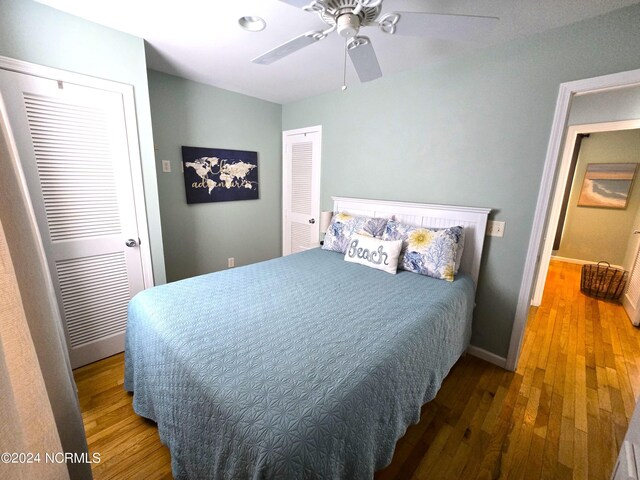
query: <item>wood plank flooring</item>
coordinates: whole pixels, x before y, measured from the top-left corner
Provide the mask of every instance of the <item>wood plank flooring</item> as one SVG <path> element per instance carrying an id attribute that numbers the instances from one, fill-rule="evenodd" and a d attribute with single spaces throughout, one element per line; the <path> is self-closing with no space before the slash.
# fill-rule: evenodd
<path id="1" fill-rule="evenodd" d="M 580 266 L 552 260 L 542 305 L 531 310 L 517 372 L 508 372 L 471 356 L 464 357 L 453 368 L 435 399 L 424 406 L 420 422 L 410 427 L 397 445 L 392 464 L 375 475 L 378 480 L 395 479 L 605 479 L 609 477 L 640 390 L 640 330 L 632 326 L 621 306 L 587 297 L 579 292 Z M 159 442 L 156 425 L 135 415 L 131 406 L 132 396 L 123 390 L 123 358 L 121 354 L 75 370 L 75 375 L 90 451 L 100 453 L 102 460 L 93 470 L 95 479 L 171 478 L 169 451 Z"/>

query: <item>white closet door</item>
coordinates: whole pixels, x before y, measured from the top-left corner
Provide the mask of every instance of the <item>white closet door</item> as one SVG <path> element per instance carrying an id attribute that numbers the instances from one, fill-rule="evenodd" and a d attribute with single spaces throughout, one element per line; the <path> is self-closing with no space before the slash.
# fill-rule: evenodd
<path id="1" fill-rule="evenodd" d="M 64 321 L 71 362 L 74 368 L 119 352 L 123 351 L 128 301 L 144 286 L 122 94 L 1 70 L 0 81 L 34 209 Z"/>
<path id="2" fill-rule="evenodd" d="M 636 326 L 640 325 L 640 249 L 637 241 L 634 246 L 636 251 L 634 262 L 630 272 L 627 287 L 622 300 L 623 306 L 632 323 Z"/>
<path id="3" fill-rule="evenodd" d="M 304 129 L 292 130 L 283 132 L 283 255 L 295 253 L 315 247 L 319 244 L 319 205 L 320 183 L 321 139 L 321 126 Z"/>

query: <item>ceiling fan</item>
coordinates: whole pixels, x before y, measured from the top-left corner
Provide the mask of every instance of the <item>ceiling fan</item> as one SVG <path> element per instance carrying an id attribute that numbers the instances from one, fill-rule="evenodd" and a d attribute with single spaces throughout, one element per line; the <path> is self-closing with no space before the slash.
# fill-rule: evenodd
<path id="1" fill-rule="evenodd" d="M 359 34 L 361 27 L 379 27 L 385 34 L 396 35 L 420 36 L 448 40 L 469 40 L 489 31 L 497 22 L 499 18 L 484 16 L 425 13 L 413 12 L 393 12 L 381 14 L 383 0 L 311 0 L 279 0 L 288 4 L 316 14 L 328 25 L 328 29 L 307 32 L 253 59 L 252 62 L 258 64 L 271 64 L 305 47 L 322 40 L 335 31 L 345 39 L 346 50 L 361 82 L 370 81 L 383 76 L 370 38 Z"/>

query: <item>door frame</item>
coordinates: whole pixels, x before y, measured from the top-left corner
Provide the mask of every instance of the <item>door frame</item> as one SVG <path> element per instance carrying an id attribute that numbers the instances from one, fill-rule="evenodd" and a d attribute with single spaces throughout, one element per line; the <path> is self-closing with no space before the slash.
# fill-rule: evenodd
<path id="1" fill-rule="evenodd" d="M 290 184 L 287 180 L 291 175 L 290 169 L 287 168 L 286 150 L 287 144 L 286 139 L 291 136 L 305 134 L 318 133 L 320 137 L 317 154 L 318 154 L 318 161 L 312 167 L 313 171 L 313 175 L 316 179 L 316 184 L 312 186 L 311 192 L 317 192 L 317 199 L 318 211 L 313 213 L 317 218 L 314 227 L 316 242 L 319 243 L 320 237 L 320 199 L 321 177 L 322 149 L 322 125 L 313 126 L 288 130 L 282 132 L 282 228 L 282 255 L 284 255 L 286 250 L 285 246 L 290 244 L 290 236 L 287 229 L 287 206 L 289 205 L 290 193 Z"/>
<path id="2" fill-rule="evenodd" d="M 131 174 L 135 206 L 136 220 L 138 230 L 143 282 L 145 289 L 154 286 L 153 271 L 145 200 L 141 158 L 135 104 L 134 87 L 130 85 L 40 65 L 18 60 L 8 57 L 0 56 L 0 69 L 44 78 L 118 93 L 122 95 L 128 148 L 130 156 Z M 28 192 L 26 182 L 22 187 Z M 43 250 L 42 255 L 46 255 Z"/>
<path id="3" fill-rule="evenodd" d="M 582 134 L 640 129 L 640 119 L 636 120 L 627 120 L 574 125 L 568 126 L 564 144 L 563 152 L 559 166 L 555 189 L 552 199 L 541 254 L 535 289 L 531 304 L 538 307 L 541 302 L 555 237 L 562 206 L 565 189 L 570 173 L 571 160 L 574 152 L 577 135 Z"/>
<path id="4" fill-rule="evenodd" d="M 640 85 L 640 69 L 565 83 L 560 85 L 540 187 L 536 205 L 533 223 L 525 260 L 524 269 L 513 325 L 506 365 L 507 370 L 516 370 L 520 353 L 541 254 L 546 227 L 549 219 L 549 211 L 554 191 L 559 165 L 560 155 L 564 139 L 571 102 L 574 95 L 591 92 L 610 90 L 618 88 Z"/>

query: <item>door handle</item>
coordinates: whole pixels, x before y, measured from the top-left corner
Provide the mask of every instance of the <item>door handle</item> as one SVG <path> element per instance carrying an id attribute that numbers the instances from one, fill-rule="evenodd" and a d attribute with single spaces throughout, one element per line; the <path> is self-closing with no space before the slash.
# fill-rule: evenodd
<path id="1" fill-rule="evenodd" d="M 125 245 L 128 247 L 135 247 L 137 244 L 136 240 L 132 239 L 128 239 L 127 241 L 126 239 Z"/>
<path id="2" fill-rule="evenodd" d="M 311 224 L 315 224 L 315 218 L 314 220 L 313 218 L 309 220 L 310 225 Z"/>

